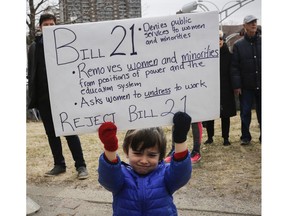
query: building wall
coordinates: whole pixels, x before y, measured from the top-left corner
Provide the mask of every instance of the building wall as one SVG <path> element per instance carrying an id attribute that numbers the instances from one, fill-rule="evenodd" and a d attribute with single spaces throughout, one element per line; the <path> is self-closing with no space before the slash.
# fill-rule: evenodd
<path id="1" fill-rule="evenodd" d="M 62 14 L 60 16 L 60 23 L 66 24 L 71 23 L 78 23 L 99 21 L 112 20 L 124 19 L 141 17 L 141 0 L 60 0 L 60 14 L 62 10 Z"/>

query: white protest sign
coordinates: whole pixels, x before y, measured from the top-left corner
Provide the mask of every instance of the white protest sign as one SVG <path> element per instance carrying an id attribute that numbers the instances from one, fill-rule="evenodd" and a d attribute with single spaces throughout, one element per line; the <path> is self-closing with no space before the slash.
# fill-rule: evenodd
<path id="1" fill-rule="evenodd" d="M 171 125 L 174 113 L 181 111 L 187 112 L 192 118 L 192 122 L 196 122 L 218 118 L 220 110 L 219 88 L 219 44 L 218 15 L 216 11 L 196 14 L 180 14 L 166 17 L 144 18 L 66 25 L 47 27 L 43 29 L 45 56 L 53 121 L 57 136 L 96 132 L 101 123 L 112 120 L 120 130 L 158 126 Z"/>

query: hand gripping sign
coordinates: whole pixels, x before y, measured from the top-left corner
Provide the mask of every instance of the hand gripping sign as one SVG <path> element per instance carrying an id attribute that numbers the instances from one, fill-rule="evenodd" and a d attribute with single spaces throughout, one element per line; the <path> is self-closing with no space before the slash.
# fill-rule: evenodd
<path id="1" fill-rule="evenodd" d="M 218 118 L 220 109 L 219 70 L 218 15 L 216 11 L 196 14 L 181 14 L 170 16 L 150 18 L 143 18 L 78 24 L 51 26 L 43 29 L 45 57 L 52 113 L 56 136 L 95 132 L 103 122 L 111 121 L 115 123 L 120 130 L 157 126 L 172 125 L 172 116 L 178 111 L 187 112 L 192 118 L 192 122 L 196 122 Z"/>

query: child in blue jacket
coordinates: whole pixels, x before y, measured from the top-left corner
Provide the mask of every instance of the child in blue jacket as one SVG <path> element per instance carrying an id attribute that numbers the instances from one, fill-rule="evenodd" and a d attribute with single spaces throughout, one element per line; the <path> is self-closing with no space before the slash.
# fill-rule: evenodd
<path id="1" fill-rule="evenodd" d="M 191 118 L 188 114 L 181 112 L 177 112 L 173 118 L 174 127 L 173 136 L 175 143 L 175 152 L 172 157 L 171 163 L 165 164 L 163 161 L 166 149 L 166 138 L 162 129 L 158 127 L 135 130 L 128 131 L 125 137 L 123 147 L 124 152 L 129 160 L 129 164 L 122 162 L 117 154 L 118 145 L 117 132 L 117 128 L 115 124 L 111 122 L 106 122 L 101 125 L 98 131 L 99 137 L 104 146 L 104 152 L 99 159 L 99 183 L 113 194 L 113 216 L 142 216 L 146 215 L 153 216 L 158 216 L 162 215 L 169 216 L 177 216 L 177 210 L 172 197 L 173 193 L 187 183 L 191 177 L 192 167 L 186 142 L 187 134 L 190 128 L 191 122 Z"/>

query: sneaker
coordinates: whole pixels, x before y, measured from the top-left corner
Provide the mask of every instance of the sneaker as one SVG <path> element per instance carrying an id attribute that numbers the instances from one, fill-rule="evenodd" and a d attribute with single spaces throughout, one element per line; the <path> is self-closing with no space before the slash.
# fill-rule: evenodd
<path id="1" fill-rule="evenodd" d="M 56 176 L 62 173 L 66 172 L 66 167 L 59 165 L 55 165 L 52 170 L 49 171 L 45 173 L 46 178 L 47 177 L 52 176 Z"/>
<path id="2" fill-rule="evenodd" d="M 192 152 L 191 155 L 191 160 L 192 164 L 198 163 L 201 159 L 201 154 L 198 152 Z"/>
<path id="3" fill-rule="evenodd" d="M 88 172 L 86 168 L 87 167 L 82 166 L 78 168 L 77 169 L 78 175 L 78 179 L 81 180 L 85 179 L 89 177 Z"/>
<path id="4" fill-rule="evenodd" d="M 224 139 L 223 145 L 226 146 L 227 146 L 231 145 L 230 141 L 228 139 Z"/>
<path id="5" fill-rule="evenodd" d="M 204 143 L 205 144 L 212 144 L 213 143 L 213 139 L 212 138 L 208 138 Z"/>
<path id="6" fill-rule="evenodd" d="M 167 155 L 165 159 L 163 160 L 167 163 L 170 163 L 172 158 L 172 155 L 174 151 L 173 147 Z"/>
<path id="7" fill-rule="evenodd" d="M 250 140 L 241 140 L 241 145 L 249 145 L 250 144 Z"/>
<path id="8" fill-rule="evenodd" d="M 170 163 L 172 159 L 172 156 L 168 156 L 164 159 L 165 163 Z"/>

